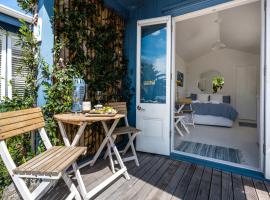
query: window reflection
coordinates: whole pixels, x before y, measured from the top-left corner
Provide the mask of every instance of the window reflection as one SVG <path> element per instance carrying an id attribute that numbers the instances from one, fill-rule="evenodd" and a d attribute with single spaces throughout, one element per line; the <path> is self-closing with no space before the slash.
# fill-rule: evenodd
<path id="1" fill-rule="evenodd" d="M 142 27 L 141 50 L 141 103 L 166 103 L 166 33 L 166 24 L 161 24 L 159 25 L 155 25 L 144 27 Z"/>

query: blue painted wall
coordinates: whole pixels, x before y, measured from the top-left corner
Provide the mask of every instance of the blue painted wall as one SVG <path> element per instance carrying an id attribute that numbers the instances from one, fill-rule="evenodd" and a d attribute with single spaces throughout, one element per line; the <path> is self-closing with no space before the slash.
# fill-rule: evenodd
<path id="1" fill-rule="evenodd" d="M 127 9 L 116 0 L 104 0 L 104 4 L 106 7 L 111 9 L 120 15 L 125 18 L 127 18 L 129 13 Z"/>
<path id="2" fill-rule="evenodd" d="M 179 0 L 147 0 L 142 2 L 138 8 L 129 11 L 129 15 L 126 23 L 125 46 L 125 52 L 129 62 L 129 75 L 131 79 L 131 86 L 136 88 L 136 36 L 137 20 L 145 19 L 163 16 L 169 15 L 176 16 L 184 14 L 190 12 L 195 11 L 223 3 L 230 1 L 228 0 L 187 0 L 183 1 Z M 135 94 L 131 100 L 131 104 L 129 114 L 129 118 L 130 124 L 135 125 L 136 123 L 136 99 Z"/>
<path id="3" fill-rule="evenodd" d="M 54 12 L 53 10 L 54 6 L 54 0 L 39 0 L 39 9 L 38 14 L 42 19 L 42 40 L 40 46 L 40 51 L 41 55 L 47 63 L 51 66 L 52 66 L 53 62 L 53 55 L 52 51 L 54 43 L 54 39 L 52 23 L 52 19 Z M 38 97 L 37 101 L 39 107 L 45 104 L 45 96 L 43 90 L 45 89 L 42 87 L 40 87 L 38 93 Z"/>

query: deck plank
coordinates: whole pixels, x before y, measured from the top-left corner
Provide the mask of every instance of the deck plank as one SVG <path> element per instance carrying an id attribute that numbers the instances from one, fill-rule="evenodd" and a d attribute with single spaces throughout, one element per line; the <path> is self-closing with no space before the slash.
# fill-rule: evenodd
<path id="1" fill-rule="evenodd" d="M 172 178 L 168 185 L 166 187 L 164 191 L 159 190 L 155 195 L 156 196 L 152 199 L 159 200 L 170 200 L 172 197 L 176 189 L 179 182 L 182 178 L 187 168 L 189 168 L 190 164 L 191 163 L 183 162 L 179 162 L 179 166 Z"/>
<path id="2" fill-rule="evenodd" d="M 202 177 L 202 178 L 197 195 L 196 199 L 199 200 L 207 200 L 209 197 L 211 181 L 212 173 L 212 169 L 207 167 L 204 170 Z"/>
<path id="3" fill-rule="evenodd" d="M 224 200 L 233 200 L 233 193 L 232 180 L 231 173 L 229 172 L 222 172 L 222 189 L 221 193 L 222 193 L 221 199 Z"/>
<path id="4" fill-rule="evenodd" d="M 253 180 L 254 185 L 258 196 L 260 200 L 268 200 L 270 199 L 269 196 L 267 189 L 263 181 L 259 180 Z"/>
<path id="5" fill-rule="evenodd" d="M 122 184 L 126 183 L 127 180 L 123 177 L 122 177 L 119 179 L 114 183 L 107 188 L 100 194 L 95 198 L 98 200 L 105 200 L 109 198 L 111 198 L 111 196 Z M 145 156 L 141 161 L 139 157 L 140 166 L 138 168 L 135 164 L 134 167 L 132 169 L 128 168 L 128 172 L 132 180 L 137 174 L 138 174 L 140 169 L 145 168 L 146 165 L 149 164 L 150 160 L 153 159 L 153 158 L 149 156 Z"/>
<path id="6" fill-rule="evenodd" d="M 189 200 L 195 200 L 197 195 L 202 177 L 204 169 L 205 168 L 201 166 L 197 166 L 197 167 L 192 178 L 186 193 L 184 197 L 184 199 Z"/>
<path id="7" fill-rule="evenodd" d="M 221 171 L 217 170 L 213 170 L 212 177 L 211 185 L 210 190 L 209 199 L 212 200 L 217 200 L 221 199 Z"/>
<path id="8" fill-rule="evenodd" d="M 232 174 L 233 188 L 234 199 L 245 200 L 246 198 L 244 189 L 241 176 L 237 174 Z"/>
<path id="9" fill-rule="evenodd" d="M 119 178 L 101 192 L 95 199 L 100 200 L 104 200 L 108 199 L 113 200 L 126 200 L 130 199 L 137 200 L 145 199 L 150 200 L 159 200 L 186 199 L 190 200 L 194 199 L 201 200 L 213 199 L 234 200 L 242 199 L 253 200 L 262 200 L 269 199 L 270 183 L 227 172 L 221 171 L 215 169 L 181 161 L 173 161 L 166 157 L 144 153 L 138 153 L 140 162 L 139 168 L 132 162 L 125 163 L 131 178 L 128 182 L 123 176 Z M 93 188 L 108 177 L 111 173 L 108 161 L 100 159 L 93 167 L 86 167 L 81 169 L 83 179 L 87 184 L 87 189 Z M 61 179 L 56 186 L 50 190 L 50 192 L 41 200 L 61 200 L 66 198 L 69 193 L 68 189 Z M 77 186 L 76 178 L 71 175 L 72 179 Z"/>
<path id="10" fill-rule="evenodd" d="M 164 157 L 154 157 L 148 164 L 132 177 L 130 181 L 125 182 L 125 184 L 121 185 L 110 197 L 111 200 L 116 199 L 124 199 L 123 195 L 125 194 L 127 194 L 130 190 L 134 189 L 134 186 L 136 182 L 142 179 L 144 180 L 148 178 L 147 177 L 157 170 L 166 160 Z M 123 191 L 125 191 L 125 193 L 123 194 Z"/>
<path id="11" fill-rule="evenodd" d="M 152 185 L 152 189 L 145 199 L 149 200 L 154 199 L 158 199 L 159 195 L 159 193 L 163 193 L 165 189 L 168 185 L 173 177 L 173 176 L 178 168 L 180 167 L 180 163 L 176 161 L 174 161 L 168 168 L 167 170 L 155 186 Z"/>
<path id="12" fill-rule="evenodd" d="M 270 195 L 270 182 L 266 181 L 264 181 L 264 183 L 269 195 Z"/>
<path id="13" fill-rule="evenodd" d="M 195 171 L 196 167 L 195 163 L 194 165 L 193 163 L 186 171 L 183 177 L 180 182 L 179 182 L 174 194 L 173 195 L 172 200 L 174 200 L 183 199 L 188 188 L 189 182 Z"/>
<path id="14" fill-rule="evenodd" d="M 172 163 L 172 161 L 167 159 L 165 161 L 162 166 L 158 168 L 154 174 L 153 172 L 146 175 L 144 179 L 140 179 L 134 186 L 134 188 L 131 188 L 127 193 L 122 199 L 126 200 L 127 199 L 137 200 L 138 199 L 145 199 L 146 197 L 157 183 L 161 178 L 163 175 L 167 170 Z"/>
<path id="15" fill-rule="evenodd" d="M 246 198 L 248 200 L 258 200 L 258 198 L 256 190 L 254 187 L 254 185 L 252 179 L 248 177 L 242 177 L 242 179 L 244 187 Z"/>
<path id="16" fill-rule="evenodd" d="M 97 177 L 95 181 L 93 181 L 87 177 L 83 179 L 85 183 L 88 192 L 94 188 L 98 185 L 102 183 L 104 181 L 110 176 L 113 174 L 110 167 L 108 167 L 109 165 L 109 160 L 106 160 L 107 164 L 106 171 L 104 169 L 103 172 L 99 177 L 97 172 L 95 176 Z M 125 164 L 127 168 L 127 169 L 132 170 L 138 170 L 137 166 L 134 163 L 134 161 L 131 161 L 126 163 Z M 142 162 L 144 158 L 148 157 L 146 156 L 144 157 L 138 157 L 140 163 L 141 162 Z M 117 181 L 115 181 L 111 184 L 113 184 Z M 126 180 L 124 177 L 123 179 L 126 181 Z"/>

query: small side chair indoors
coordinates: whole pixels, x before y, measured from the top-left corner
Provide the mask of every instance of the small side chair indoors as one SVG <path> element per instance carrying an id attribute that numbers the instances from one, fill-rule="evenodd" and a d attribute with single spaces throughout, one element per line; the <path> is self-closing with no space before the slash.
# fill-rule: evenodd
<path id="1" fill-rule="evenodd" d="M 129 126 L 128 120 L 127 117 L 127 107 L 126 102 L 111 102 L 113 103 L 108 103 L 107 106 L 110 106 L 117 110 L 119 114 L 124 114 L 125 116 L 124 121 L 125 119 L 125 126 L 116 128 L 112 135 L 115 141 L 117 137 L 118 136 L 126 134 L 128 135 L 129 140 L 127 144 L 124 149 L 125 150 L 119 151 L 124 156 L 130 148 L 131 148 L 132 154 L 132 156 L 126 157 L 123 158 L 123 161 L 126 162 L 134 160 L 136 165 L 139 166 L 139 163 L 135 148 L 134 143 L 134 141 L 136 137 L 141 131 L 138 129 L 134 127 Z M 110 158 L 112 154 L 111 152 L 111 149 L 108 145 L 108 148 L 104 156 L 104 159 L 106 159 L 109 154 Z M 114 173 L 114 166 L 112 170 Z"/>
<path id="2" fill-rule="evenodd" d="M 72 165 L 75 170 L 76 178 L 77 176 L 77 166 L 76 161 L 80 155 L 85 154 L 86 150 L 86 147 L 82 147 L 52 146 L 44 128 L 45 124 L 42 112 L 40 108 L 33 108 L 24 110 L 2 113 L 0 115 L 0 151 L 1 157 L 17 189 L 24 200 L 30 200 L 39 199 L 62 177 L 71 192 L 66 199 L 72 199 L 81 200 L 81 195 L 65 171 Z M 9 152 L 6 144 L 6 140 L 12 137 L 31 132 L 37 130 L 38 130 L 45 147 L 46 151 L 36 156 L 20 166 L 16 166 Z M 30 179 L 37 179 L 41 180 L 39 186 L 31 193 L 24 180 L 25 178 Z"/>

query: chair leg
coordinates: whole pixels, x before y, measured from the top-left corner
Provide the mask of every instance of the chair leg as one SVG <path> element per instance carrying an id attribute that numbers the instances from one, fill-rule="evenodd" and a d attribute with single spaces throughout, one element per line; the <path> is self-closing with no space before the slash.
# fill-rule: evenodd
<path id="1" fill-rule="evenodd" d="M 178 120 L 174 123 L 174 127 L 175 127 L 177 131 L 180 136 L 184 136 L 182 132 L 178 127 L 178 123 L 180 122 L 180 119 L 176 119 Z"/>
<path id="2" fill-rule="evenodd" d="M 131 139 L 131 135 L 132 134 L 128 133 L 129 141 L 127 145 L 125 147 L 122 153 L 122 155 L 125 155 L 131 145 L 131 141 L 132 143 Z"/>
<path id="3" fill-rule="evenodd" d="M 195 128 L 195 124 L 194 115 L 193 113 L 191 116 L 193 128 Z"/>
<path id="4" fill-rule="evenodd" d="M 73 195 L 73 196 L 68 196 L 67 200 L 68 199 L 73 199 L 74 196 L 75 198 L 76 200 L 80 200 L 82 199 L 80 194 L 76 187 L 69 177 L 64 173 L 62 176 L 62 177 L 69 189 Z"/>
<path id="5" fill-rule="evenodd" d="M 109 142 L 107 142 L 107 150 L 109 157 L 111 168 L 112 172 L 115 173 L 115 170 L 112 156 L 111 147 Z"/>
<path id="6" fill-rule="evenodd" d="M 183 120 L 181 120 L 181 124 L 185 130 L 188 134 L 190 133 L 188 128 Z"/>
<path id="7" fill-rule="evenodd" d="M 129 134 L 128 132 L 129 142 L 126 146 L 124 150 L 124 153 L 126 153 L 129 148 L 130 147 L 131 147 L 132 153 L 135 158 L 135 163 L 138 167 L 139 165 L 138 157 L 137 156 L 135 147 L 133 142 L 135 141 L 133 140 L 137 137 L 135 136 L 139 133 L 133 133 L 132 136 L 130 132 Z"/>
<path id="8" fill-rule="evenodd" d="M 109 154 L 108 150 L 109 149 L 107 149 L 103 157 L 104 161 L 108 156 L 108 152 Z M 113 141 L 117 140 L 116 139 L 116 137 L 112 136 L 113 137 Z"/>

